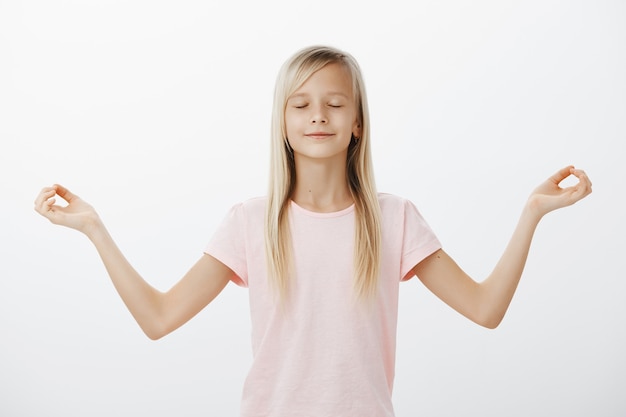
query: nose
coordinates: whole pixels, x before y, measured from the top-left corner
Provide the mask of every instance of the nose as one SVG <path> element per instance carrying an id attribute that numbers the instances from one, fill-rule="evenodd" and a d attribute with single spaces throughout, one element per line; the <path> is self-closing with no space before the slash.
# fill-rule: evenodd
<path id="1" fill-rule="evenodd" d="M 312 106 L 311 120 L 310 120 L 312 124 L 326 124 L 328 121 L 324 106 L 320 105 L 316 106 Z"/>

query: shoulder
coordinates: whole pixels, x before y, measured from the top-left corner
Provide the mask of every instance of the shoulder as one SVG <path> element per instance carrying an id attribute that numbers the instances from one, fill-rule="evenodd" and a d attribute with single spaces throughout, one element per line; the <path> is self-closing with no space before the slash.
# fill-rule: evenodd
<path id="1" fill-rule="evenodd" d="M 403 197 L 396 195 L 388 193 L 382 192 L 378 192 L 378 199 L 381 204 L 385 203 L 386 204 L 399 204 L 397 203 L 403 204 L 407 199 Z"/>
<path id="2" fill-rule="evenodd" d="M 392 194 L 386 193 L 378 193 L 378 199 L 380 207 L 382 212 L 399 210 L 402 211 L 406 210 L 407 206 L 413 206 L 413 203 L 409 200 L 403 197 Z"/>
<path id="3" fill-rule="evenodd" d="M 218 229 L 218 234 L 236 236 L 240 237 L 245 235 L 248 231 L 257 232 L 263 229 L 264 225 L 265 205 L 265 198 L 261 197 L 256 197 L 234 204 L 227 213 L 223 219 Z"/>
<path id="4" fill-rule="evenodd" d="M 249 199 L 239 202 L 233 205 L 230 210 L 231 213 L 236 213 L 243 216 L 247 217 L 265 213 L 266 201 L 266 197 L 254 197 Z"/>
<path id="5" fill-rule="evenodd" d="M 263 218 L 265 213 L 266 199 L 265 197 L 255 197 L 237 203 L 231 206 L 225 217 L 224 222 L 226 224 L 235 225 L 239 224 L 241 225 L 251 222 L 249 221 L 256 222 Z"/>
<path id="6" fill-rule="evenodd" d="M 264 212 L 266 205 L 267 198 L 264 196 L 260 196 L 258 197 L 254 197 L 244 201 L 236 205 L 241 207 L 245 210 L 250 212 L 263 211 Z"/>
<path id="7" fill-rule="evenodd" d="M 381 223 L 388 236 L 392 236 L 401 237 L 403 248 L 415 248 L 428 247 L 432 249 L 440 248 L 441 246 L 433 231 L 416 206 L 409 199 L 389 194 L 379 193 L 379 200 L 381 211 Z M 417 261 L 410 266 L 413 267 Z"/>
<path id="8" fill-rule="evenodd" d="M 386 193 L 379 193 L 378 196 L 382 219 L 394 222 L 405 220 L 410 218 L 418 220 L 420 222 L 424 222 L 420 211 L 412 201 L 403 197 Z"/>

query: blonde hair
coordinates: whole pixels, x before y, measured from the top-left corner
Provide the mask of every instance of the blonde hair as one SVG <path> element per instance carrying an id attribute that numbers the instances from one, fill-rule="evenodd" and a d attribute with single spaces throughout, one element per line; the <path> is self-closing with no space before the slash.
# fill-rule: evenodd
<path id="1" fill-rule="evenodd" d="M 271 148 L 270 175 L 265 224 L 265 241 L 268 279 L 283 297 L 287 293 L 289 277 L 293 272 L 291 239 L 288 217 L 289 207 L 296 180 L 295 164 L 292 152 L 287 140 L 285 118 L 286 103 L 289 97 L 304 84 L 311 75 L 330 63 L 338 63 L 344 66 L 351 75 L 354 98 L 357 110 L 357 116 L 361 131 L 361 137 L 349 145 L 347 160 L 347 180 L 355 208 L 354 261 L 354 285 L 356 293 L 367 299 L 376 292 L 380 262 L 381 241 L 380 220 L 380 211 L 375 184 L 371 159 L 369 115 L 363 78 L 358 64 L 352 56 L 335 48 L 323 46 L 313 46 L 301 50 L 284 63 L 277 77 L 274 95 L 271 129 Z"/>

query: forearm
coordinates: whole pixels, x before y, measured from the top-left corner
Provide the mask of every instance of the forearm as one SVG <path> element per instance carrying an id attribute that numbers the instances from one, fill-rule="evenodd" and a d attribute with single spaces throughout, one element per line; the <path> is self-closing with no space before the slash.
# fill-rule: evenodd
<path id="1" fill-rule="evenodd" d="M 496 327 L 505 315 L 516 290 L 525 266 L 534 233 L 541 218 L 529 205 L 525 205 L 517 225 L 507 246 L 492 272 L 480 285 L 480 300 L 484 325 L 490 328 Z"/>
<path id="2" fill-rule="evenodd" d="M 591 193 L 591 182 L 584 172 L 569 166 L 560 170 L 533 191 L 526 204 L 507 247 L 490 275 L 482 282 L 475 281 L 461 269 L 447 253 L 440 249 L 423 260 L 414 267 L 414 272 L 432 292 L 457 311 L 477 323 L 489 328 L 495 328 L 503 318 L 513 297 L 525 266 L 533 236 L 540 219 L 549 212 L 575 203 Z M 562 188 L 558 185 L 570 175 L 577 176 L 579 183 L 571 187 Z"/>
<path id="3" fill-rule="evenodd" d="M 86 234 L 95 246 L 101 258 L 114 286 L 129 310 L 146 335 L 152 339 L 158 338 L 161 333 L 159 322 L 162 296 L 163 294 L 148 284 L 131 265 L 122 253 L 103 224 L 97 219 Z"/>

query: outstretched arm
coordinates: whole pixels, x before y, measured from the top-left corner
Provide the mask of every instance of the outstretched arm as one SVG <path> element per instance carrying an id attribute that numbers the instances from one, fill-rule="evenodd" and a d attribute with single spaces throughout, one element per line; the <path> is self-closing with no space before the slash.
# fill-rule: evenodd
<path id="1" fill-rule="evenodd" d="M 513 297 L 524 268 L 535 229 L 543 216 L 549 212 L 575 203 L 591 193 L 591 183 L 584 171 L 569 166 L 560 170 L 533 191 L 526 204 L 511 238 L 503 254 L 490 275 L 483 282 L 476 282 L 463 271 L 445 251 L 441 250 L 434 253 L 415 266 L 414 271 L 427 288 L 453 308 L 473 321 L 488 328 L 496 328 L 504 316 Z M 578 178 L 578 184 L 563 189 L 558 185 L 571 174 Z"/>
<path id="2" fill-rule="evenodd" d="M 203 255 L 178 283 L 165 293 L 158 291 L 147 283 L 129 263 L 117 246 L 94 209 L 84 201 L 59 184 L 42 190 L 35 201 L 35 210 L 55 224 L 66 226 L 84 233 L 94 244 L 116 289 L 131 313 L 147 336 L 155 340 L 171 332 L 189 320 L 216 297 L 227 284 L 234 272 L 210 255 Z M 55 194 L 67 202 L 66 206 L 55 205 Z"/>

